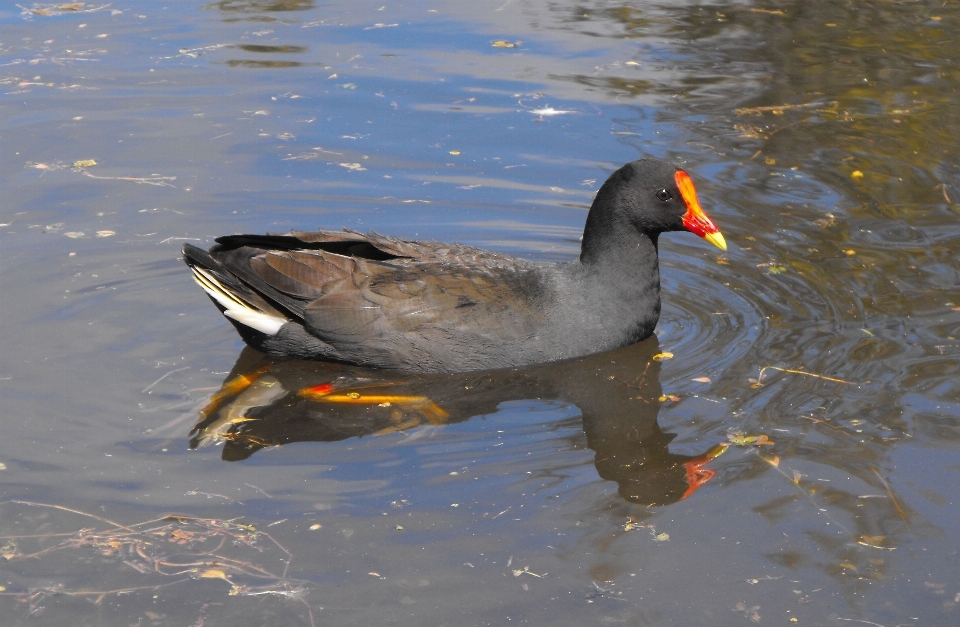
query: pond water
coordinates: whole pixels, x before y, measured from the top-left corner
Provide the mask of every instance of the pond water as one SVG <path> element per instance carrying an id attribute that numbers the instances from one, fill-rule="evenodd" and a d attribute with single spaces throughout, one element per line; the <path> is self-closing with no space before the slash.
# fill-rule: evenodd
<path id="1" fill-rule="evenodd" d="M 177 1 L 0 6 L 0 247 L 0 384 L 3 436 L 0 440 L 0 609 L 4 625 L 845 625 L 960 625 L 960 316 L 960 6 L 935 2 L 534 2 L 523 0 L 406 3 L 226 0 L 208 3 Z M 670 160 L 688 170 L 731 247 L 724 254 L 685 232 L 660 239 L 664 309 L 655 339 L 572 363 L 474 375 L 417 377 L 305 362 L 268 363 L 244 345 L 192 280 L 178 252 L 185 241 L 209 246 L 216 235 L 343 227 L 475 245 L 545 261 L 572 260 L 593 193 L 614 168 L 646 154 Z M 345 390 L 372 386 L 425 399 L 389 406 L 324 404 L 297 391 L 330 382 Z M 200 434 L 190 432 L 213 393 L 251 371 L 252 386 L 225 397 Z"/>

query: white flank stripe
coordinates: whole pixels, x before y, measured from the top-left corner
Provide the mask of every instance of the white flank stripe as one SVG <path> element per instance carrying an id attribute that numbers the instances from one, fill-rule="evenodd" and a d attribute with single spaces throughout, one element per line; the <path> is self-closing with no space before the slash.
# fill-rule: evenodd
<path id="1" fill-rule="evenodd" d="M 225 287 L 212 275 L 203 269 L 192 265 L 195 280 L 201 287 L 207 293 L 225 308 L 224 315 L 269 336 L 275 335 L 288 319 L 264 313 L 244 301 Z"/>

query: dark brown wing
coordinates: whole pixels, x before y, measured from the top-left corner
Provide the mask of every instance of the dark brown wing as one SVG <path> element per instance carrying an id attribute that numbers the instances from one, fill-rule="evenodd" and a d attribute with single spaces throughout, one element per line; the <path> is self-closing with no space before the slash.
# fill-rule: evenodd
<path id="1" fill-rule="evenodd" d="M 539 268 L 530 262 L 476 248 L 400 240 L 373 234 L 318 232 L 278 236 L 233 236 L 219 239 L 222 249 L 216 256 L 254 290 L 303 321 L 305 329 L 357 363 L 386 367 L 407 367 L 411 364 L 436 363 L 444 369 L 464 367 L 481 358 L 487 364 L 519 345 L 536 334 L 543 322 L 543 303 L 551 297 L 545 293 Z"/>

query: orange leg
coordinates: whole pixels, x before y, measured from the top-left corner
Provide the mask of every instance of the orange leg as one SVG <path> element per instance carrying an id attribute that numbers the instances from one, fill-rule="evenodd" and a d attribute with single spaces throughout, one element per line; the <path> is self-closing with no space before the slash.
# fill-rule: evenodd
<path id="1" fill-rule="evenodd" d="M 199 411 L 201 421 L 206 418 L 220 407 L 225 400 L 245 390 L 270 369 L 270 366 L 266 366 L 245 375 L 240 375 L 224 383 L 221 387 L 219 391 L 212 395 L 207 405 Z"/>
<path id="2" fill-rule="evenodd" d="M 407 395 L 364 394 L 355 391 L 333 394 L 334 388 L 330 383 L 299 390 L 298 395 L 319 402 L 324 402 L 354 404 L 377 405 L 384 407 L 396 406 L 403 409 L 415 411 L 421 414 L 432 424 L 444 424 L 449 416 L 449 413 L 425 396 Z"/>

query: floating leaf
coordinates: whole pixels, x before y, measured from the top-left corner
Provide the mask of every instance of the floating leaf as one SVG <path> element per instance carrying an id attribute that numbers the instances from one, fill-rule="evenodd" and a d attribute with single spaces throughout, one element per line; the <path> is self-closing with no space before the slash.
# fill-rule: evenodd
<path id="1" fill-rule="evenodd" d="M 496 48 L 516 48 L 519 42 L 515 43 L 504 40 L 494 40 L 491 45 Z"/>
<path id="2" fill-rule="evenodd" d="M 92 159 L 87 160 L 83 160 L 75 161 L 73 165 L 74 168 L 84 168 L 91 167 L 97 165 L 96 161 Z"/>
<path id="3" fill-rule="evenodd" d="M 318 523 L 316 524 L 314 524 L 309 527 L 309 530 L 317 530 L 322 528 L 322 525 Z"/>
<path id="4" fill-rule="evenodd" d="M 200 578 L 217 578 L 229 581 L 226 575 L 222 570 L 214 569 L 208 569 L 200 574 Z"/>
<path id="5" fill-rule="evenodd" d="M 711 379 L 708 377 L 698 377 L 691 380 L 698 382 L 705 383 L 711 383 Z"/>
<path id="6" fill-rule="evenodd" d="M 861 535 L 856 540 L 859 544 L 873 548 L 890 549 L 890 547 L 881 546 L 881 543 L 885 541 L 886 537 L 882 535 L 875 536 L 865 535 Z"/>
<path id="7" fill-rule="evenodd" d="M 449 154 L 456 156 L 460 155 L 462 153 L 458 150 L 453 150 L 448 152 L 450 153 Z"/>
<path id="8" fill-rule="evenodd" d="M 782 265 L 775 264 L 771 264 L 768 268 L 768 273 L 773 275 L 780 274 L 787 271 L 787 267 Z"/>
<path id="9" fill-rule="evenodd" d="M 673 359 L 674 354 L 670 352 L 662 352 L 653 356 L 652 359 L 657 361 Z"/>
<path id="10" fill-rule="evenodd" d="M 96 232 L 96 237 L 101 237 L 99 238 L 108 237 L 115 235 L 115 231 L 109 230 L 102 230 Z"/>
<path id="11" fill-rule="evenodd" d="M 654 539 L 659 542 L 668 541 L 670 538 L 669 534 L 665 533 L 660 533 L 655 535 Z"/>
<path id="12" fill-rule="evenodd" d="M 864 177 L 864 173 L 862 171 L 856 170 L 851 173 L 851 178 L 858 180 L 863 178 Z"/>
<path id="13" fill-rule="evenodd" d="M 674 402 L 678 402 L 681 400 L 678 396 L 671 394 L 667 394 L 659 396 L 659 401 L 662 403 L 668 401 Z"/>
<path id="14" fill-rule="evenodd" d="M 367 170 L 359 163 L 339 163 L 340 166 L 352 171 L 362 171 Z"/>
<path id="15" fill-rule="evenodd" d="M 746 435 L 741 432 L 737 432 L 728 434 L 728 438 L 731 443 L 738 446 L 755 446 L 772 445 L 775 443 L 765 435 L 751 436 Z"/>

